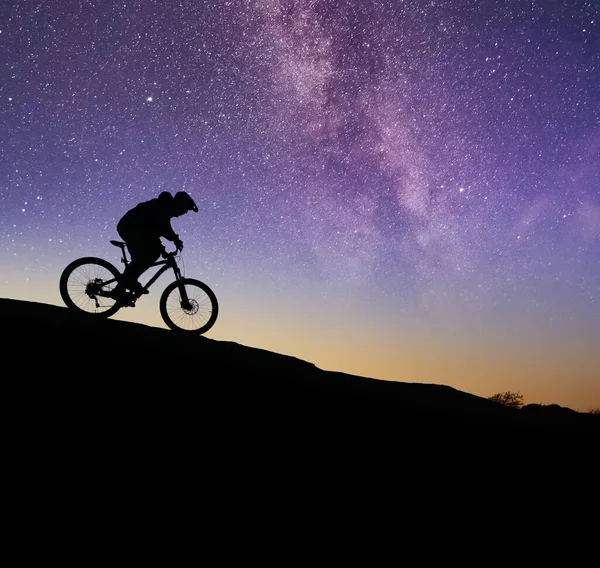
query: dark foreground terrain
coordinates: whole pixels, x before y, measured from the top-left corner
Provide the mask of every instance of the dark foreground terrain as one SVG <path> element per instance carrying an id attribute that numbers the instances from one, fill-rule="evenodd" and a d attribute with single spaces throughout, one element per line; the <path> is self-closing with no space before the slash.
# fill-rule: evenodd
<path id="1" fill-rule="evenodd" d="M 343 548 L 355 555 L 356 544 L 375 531 L 406 556 L 407 544 L 418 543 L 418 554 L 446 551 L 443 538 L 455 530 L 455 544 L 480 531 L 494 540 L 522 521 L 525 535 L 542 520 L 555 524 L 559 505 L 566 504 L 558 518 L 588 518 L 574 513 L 574 506 L 588 509 L 595 480 L 600 417 L 558 407 L 515 410 L 443 385 L 395 383 L 320 370 L 308 362 L 235 343 L 179 335 L 170 331 L 121 321 L 86 318 L 59 306 L 0 299 L 2 335 L 3 482 L 7 540 L 22 558 L 73 558 L 79 564 L 103 558 L 111 562 L 123 558 L 123 545 L 131 558 L 160 558 L 170 565 L 185 550 L 196 558 L 240 556 L 245 561 L 277 555 L 277 564 L 314 551 L 310 561 L 323 557 L 323 545 L 337 543 L 335 559 Z"/>
<path id="2" fill-rule="evenodd" d="M 181 335 L 173 331 L 110 319 L 98 319 L 72 312 L 65 307 L 0 298 L 0 319 L 3 331 L 3 348 L 10 370 L 5 370 L 4 389 L 13 394 L 13 406 L 29 413 L 28 424 L 45 422 L 46 428 L 69 419 L 72 427 L 87 425 L 108 429 L 127 425 L 142 429 L 162 428 L 163 432 L 177 423 L 184 429 L 202 424 L 201 436 L 280 440 L 290 435 L 318 440 L 331 435 L 341 442 L 356 435 L 385 436 L 409 440 L 450 435 L 475 440 L 492 433 L 549 435 L 598 433 L 600 417 L 562 407 L 530 405 L 518 410 L 443 385 L 392 382 L 321 370 L 312 364 L 293 357 L 199 336 Z"/>
<path id="3" fill-rule="evenodd" d="M 532 497 L 554 503 L 564 491 L 566 503 L 587 504 L 594 479 L 600 417 L 558 407 L 515 410 L 444 385 L 389 382 L 322 370 L 303 360 L 229 342 L 179 335 L 168 330 L 114 320 L 88 319 L 59 306 L 0 299 L 2 342 L 3 475 L 9 523 L 21 552 L 64 553 L 78 550 L 77 560 L 105 555 L 122 540 L 133 546 L 132 535 L 137 533 L 147 554 L 171 535 L 177 545 L 164 552 L 171 561 L 182 540 L 195 543 L 202 534 L 202 555 L 213 545 L 216 553 L 264 554 L 263 545 L 288 557 L 315 541 L 316 526 L 326 540 L 345 525 L 365 527 L 402 519 L 429 534 L 442 514 L 441 532 L 461 528 L 467 502 L 472 508 L 467 517 L 489 533 L 490 522 L 506 522 L 503 511 L 514 510 L 515 501 L 529 522 Z"/>

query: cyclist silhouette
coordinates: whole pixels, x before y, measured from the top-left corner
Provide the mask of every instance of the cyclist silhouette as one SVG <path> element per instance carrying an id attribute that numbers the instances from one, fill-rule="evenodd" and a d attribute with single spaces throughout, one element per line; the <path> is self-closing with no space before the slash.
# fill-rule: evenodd
<path id="1" fill-rule="evenodd" d="M 131 261 L 124 270 L 121 281 L 114 289 L 112 295 L 117 298 L 122 297 L 127 289 L 137 293 L 148 293 L 138 281 L 139 277 L 157 260 L 164 251 L 160 238 L 162 237 L 173 242 L 179 251 L 184 247 L 182 242 L 171 226 L 171 218 L 180 216 L 190 211 L 198 212 L 198 207 L 189 194 L 183 191 L 177 192 L 174 197 L 170 192 L 164 191 L 157 198 L 143 202 L 126 212 L 117 224 L 117 232 L 127 245 L 130 255 Z"/>

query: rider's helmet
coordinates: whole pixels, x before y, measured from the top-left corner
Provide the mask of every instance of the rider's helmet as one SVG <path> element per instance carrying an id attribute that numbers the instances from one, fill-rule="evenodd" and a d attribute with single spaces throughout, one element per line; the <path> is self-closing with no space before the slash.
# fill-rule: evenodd
<path id="1" fill-rule="evenodd" d="M 198 208 L 196 204 L 192 198 L 187 192 L 183 191 L 178 191 L 174 196 L 174 202 L 175 208 L 183 213 L 190 211 L 198 212 Z"/>

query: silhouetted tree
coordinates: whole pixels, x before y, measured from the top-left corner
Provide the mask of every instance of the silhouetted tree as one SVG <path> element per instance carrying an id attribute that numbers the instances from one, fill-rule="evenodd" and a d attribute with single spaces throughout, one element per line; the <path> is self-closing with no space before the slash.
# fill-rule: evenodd
<path id="1" fill-rule="evenodd" d="M 589 409 L 589 411 L 587 411 L 591 414 L 598 415 L 600 415 L 600 408 L 597 408 L 593 409 Z"/>
<path id="2" fill-rule="evenodd" d="M 507 391 L 508 392 L 498 393 L 488 398 L 488 399 L 501 404 L 511 407 L 520 408 L 523 404 L 523 395 L 517 392 L 513 392 Z"/>

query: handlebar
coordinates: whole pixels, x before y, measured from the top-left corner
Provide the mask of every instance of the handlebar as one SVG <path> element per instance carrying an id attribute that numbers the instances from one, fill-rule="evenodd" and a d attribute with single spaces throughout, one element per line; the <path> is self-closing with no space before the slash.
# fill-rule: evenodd
<path id="1" fill-rule="evenodd" d="M 163 245 L 161 253 L 161 256 L 166 259 L 172 257 L 173 257 L 178 254 L 182 250 L 183 246 L 179 247 L 176 247 L 176 249 L 172 251 L 168 252 L 164 246 Z"/>

